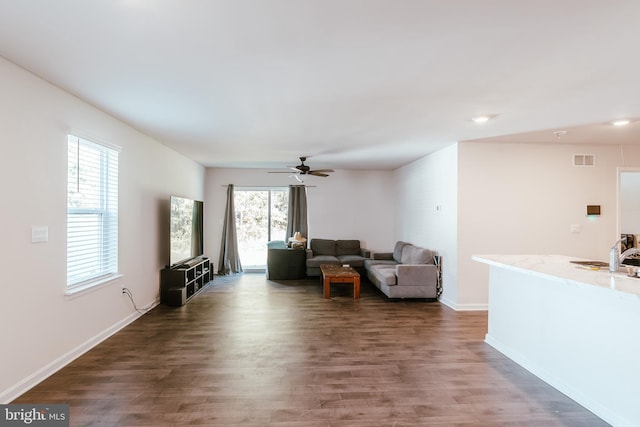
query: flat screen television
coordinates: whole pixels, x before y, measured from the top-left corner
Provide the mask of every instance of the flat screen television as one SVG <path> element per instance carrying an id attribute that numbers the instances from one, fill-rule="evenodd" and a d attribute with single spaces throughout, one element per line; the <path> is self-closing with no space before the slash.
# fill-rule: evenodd
<path id="1" fill-rule="evenodd" d="M 171 196 L 170 201 L 170 267 L 178 266 L 198 257 L 203 255 L 203 231 L 204 211 L 203 202 L 186 198 Z"/>

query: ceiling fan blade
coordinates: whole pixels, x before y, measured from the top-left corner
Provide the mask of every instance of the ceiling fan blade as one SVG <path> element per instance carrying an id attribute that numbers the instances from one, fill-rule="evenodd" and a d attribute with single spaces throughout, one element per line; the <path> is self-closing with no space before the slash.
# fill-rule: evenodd
<path id="1" fill-rule="evenodd" d="M 328 177 L 330 172 L 334 172 L 334 169 L 323 169 L 311 170 L 310 166 L 303 164 L 307 157 L 300 157 L 301 164 L 296 166 L 286 166 L 295 174 L 298 174 L 294 177 L 301 182 L 302 176 L 307 174 L 317 176 L 324 177 Z M 292 172 L 288 171 L 271 171 L 268 173 L 287 173 L 291 174 Z"/>

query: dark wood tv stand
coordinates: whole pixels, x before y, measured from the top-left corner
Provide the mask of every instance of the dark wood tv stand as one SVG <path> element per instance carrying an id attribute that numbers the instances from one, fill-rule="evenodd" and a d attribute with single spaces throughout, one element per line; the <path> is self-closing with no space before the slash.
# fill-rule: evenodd
<path id="1" fill-rule="evenodd" d="M 173 306 L 181 306 L 185 304 L 211 281 L 213 277 L 212 271 L 213 267 L 208 258 L 198 258 L 176 267 L 166 267 L 161 271 L 160 290 L 161 303 Z"/>

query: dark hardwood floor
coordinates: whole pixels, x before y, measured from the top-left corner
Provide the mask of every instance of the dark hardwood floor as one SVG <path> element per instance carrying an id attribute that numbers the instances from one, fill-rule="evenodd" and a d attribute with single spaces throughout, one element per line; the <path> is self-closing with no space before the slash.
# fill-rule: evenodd
<path id="1" fill-rule="evenodd" d="M 293 427 L 332 426 L 359 427 L 384 426 L 600 426 L 608 424 L 532 375 L 483 342 L 487 324 L 487 312 L 456 312 L 437 302 L 411 301 L 390 302 L 370 284 L 363 280 L 360 300 L 353 301 L 351 285 L 332 285 L 332 300 L 323 300 L 320 280 L 270 282 L 261 274 L 246 274 L 231 278 L 219 278 L 183 308 L 158 307 L 17 399 L 14 403 L 69 403 L 72 426 L 288 426 Z"/>

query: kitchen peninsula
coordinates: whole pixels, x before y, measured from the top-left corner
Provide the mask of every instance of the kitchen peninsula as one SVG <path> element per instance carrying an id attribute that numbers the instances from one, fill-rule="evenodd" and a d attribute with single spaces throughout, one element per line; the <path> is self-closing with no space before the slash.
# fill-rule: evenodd
<path id="1" fill-rule="evenodd" d="M 614 426 L 640 426 L 640 406 L 637 401 L 640 387 L 640 279 L 628 277 L 623 273 L 610 273 L 607 269 L 599 270 L 589 269 L 571 262 L 580 259 L 559 255 L 476 255 L 471 259 L 489 265 L 489 282 L 488 327 L 485 342 Z"/>

